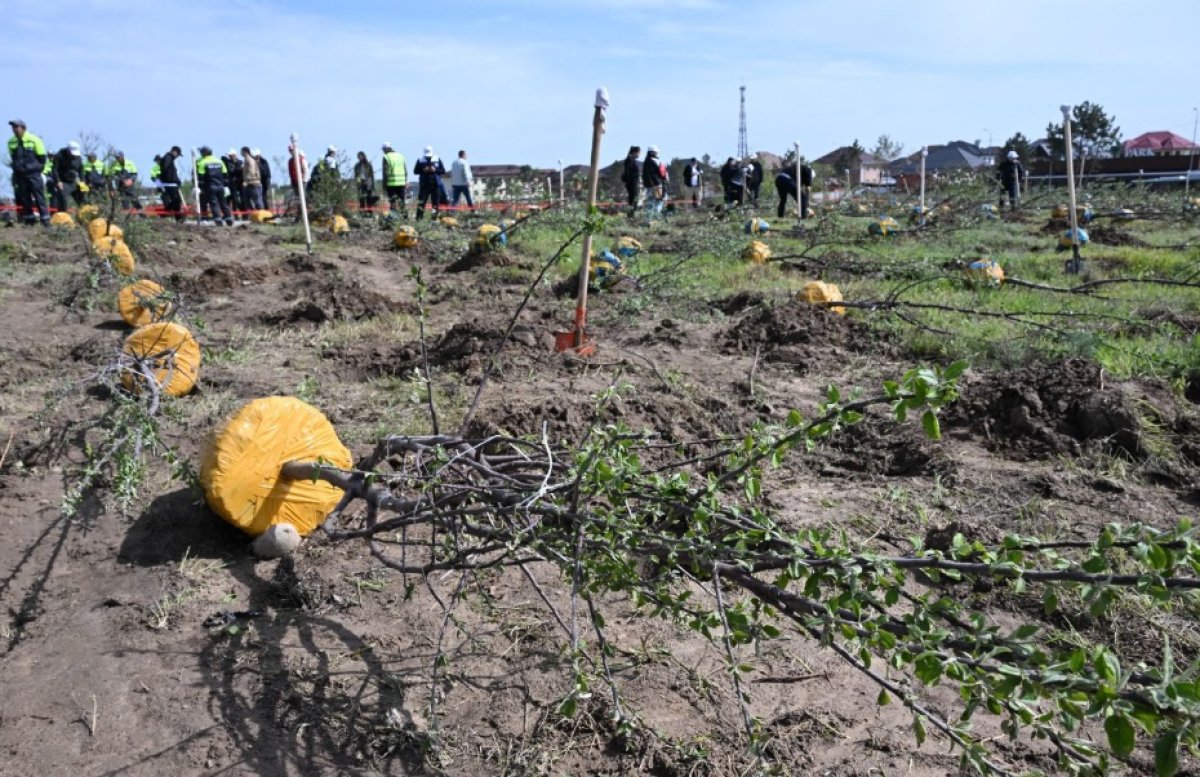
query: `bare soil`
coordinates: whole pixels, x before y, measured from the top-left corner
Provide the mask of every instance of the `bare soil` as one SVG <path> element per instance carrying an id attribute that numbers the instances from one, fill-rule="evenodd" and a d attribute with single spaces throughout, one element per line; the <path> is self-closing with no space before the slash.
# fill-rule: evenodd
<path id="1" fill-rule="evenodd" d="M 83 290 L 86 260 L 80 243 L 33 230 L 0 230 L 7 268 L 0 282 L 0 560 L 0 773 L 19 775 L 375 775 L 446 774 L 733 775 L 748 765 L 739 714 L 720 651 L 688 630 L 648 617 L 615 596 L 605 600 L 615 675 L 646 727 L 628 736 L 613 728 L 611 703 L 600 686 L 573 719 L 554 713 L 571 682 L 563 635 L 518 571 L 494 571 L 469 580 L 447 639 L 451 659 L 433 675 L 435 640 L 458 576 L 406 577 L 380 567 L 361 545 L 310 539 L 292 561 L 258 561 L 247 537 L 222 522 L 160 462 L 152 463 L 138 508 L 123 516 L 98 492 L 72 520 L 59 512 L 64 490 L 77 476 L 109 398 L 81 387 L 117 351 L 126 332 L 115 313 L 116 278 Z M 241 403 L 263 395 L 298 393 L 327 413 L 357 458 L 384 432 L 430 432 L 416 371 L 422 363 L 412 265 L 425 271 L 427 346 L 443 422 L 456 426 L 492 358 L 498 362 L 470 429 L 578 439 L 597 418 L 591 396 L 620 380 L 634 387 L 605 413 L 672 443 L 740 434 L 756 421 L 780 421 L 793 406 L 811 412 L 829 384 L 873 390 L 914 363 L 852 310 L 846 316 L 757 293 L 715 294 L 711 311 L 690 321 L 687 313 L 618 314 L 619 295 L 598 294 L 591 300 L 601 349 L 590 362 L 552 353 L 553 332 L 567 328 L 573 304 L 540 288 L 502 348 L 501 338 L 533 272 L 519 246 L 471 265 L 449 251 L 394 252 L 387 232 L 355 232 L 349 240 L 321 239 L 312 258 L 274 227 L 211 229 L 159 223 L 150 245 L 139 251 L 140 273 L 174 289 L 206 353 L 196 392 L 172 404 L 161 428 L 168 443 L 194 463 L 205 435 Z M 1007 532 L 1083 538 L 1118 516 L 1166 527 L 1200 503 L 1200 432 L 1193 379 L 1186 401 L 1151 381 L 1111 381 L 1090 361 L 1059 361 L 1008 372 L 970 371 L 938 442 L 876 413 L 807 456 L 800 454 L 767 479 L 768 502 L 795 526 L 839 526 L 862 538 L 961 533 L 993 541 Z M 774 734 L 767 753 L 787 775 L 957 774 L 958 757 L 936 738 L 918 748 L 902 706 L 876 707 L 877 689 L 814 642 L 795 635 L 767 643 L 750 678 L 751 709 Z M 994 617 L 1041 617 L 1037 596 L 977 591 Z M 1121 634 L 1126 657 L 1155 656 L 1161 636 L 1131 624 L 1079 624 Z M 1043 749 L 997 738 L 998 753 L 1019 768 L 1054 770 Z M 531 570 L 559 609 L 567 606 L 569 586 L 551 566 Z M 1185 636 L 1171 639 L 1178 656 L 1195 650 Z"/>

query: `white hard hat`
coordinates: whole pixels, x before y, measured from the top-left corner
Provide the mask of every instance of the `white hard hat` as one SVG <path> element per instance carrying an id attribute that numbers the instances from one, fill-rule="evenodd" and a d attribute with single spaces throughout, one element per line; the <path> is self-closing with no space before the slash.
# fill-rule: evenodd
<path id="1" fill-rule="evenodd" d="M 1017 159 L 1019 154 L 1014 150 L 1009 150 L 1007 154 L 1007 158 L 1012 159 Z"/>
<path id="2" fill-rule="evenodd" d="M 392 146 L 390 141 L 384 141 L 382 145 L 382 150 L 387 151 L 392 150 Z"/>
<path id="3" fill-rule="evenodd" d="M 230 156 L 236 156 L 238 153 L 236 149 L 231 147 L 228 152 L 229 157 Z"/>
<path id="4" fill-rule="evenodd" d="M 261 150 L 256 147 L 251 149 L 251 154 L 254 156 L 261 156 Z"/>
<path id="5" fill-rule="evenodd" d="M 337 152 L 337 148 L 335 146 L 331 145 L 327 147 L 327 153 L 335 153 Z"/>
<path id="6" fill-rule="evenodd" d="M 648 153 L 656 154 L 657 156 L 658 152 L 658 147 L 654 145 L 650 145 L 648 148 Z"/>
<path id="7" fill-rule="evenodd" d="M 70 141 L 68 145 L 71 154 L 75 156 L 81 156 L 81 149 L 80 145 L 78 141 Z"/>
<path id="8" fill-rule="evenodd" d="M 431 156 L 433 153 L 433 148 L 430 144 L 430 146 L 426 146 L 424 149 L 424 154 L 427 155 Z"/>

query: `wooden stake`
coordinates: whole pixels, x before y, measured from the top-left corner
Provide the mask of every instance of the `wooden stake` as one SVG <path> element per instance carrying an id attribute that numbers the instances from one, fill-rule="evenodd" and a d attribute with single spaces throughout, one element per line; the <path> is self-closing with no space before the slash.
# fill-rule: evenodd
<path id="1" fill-rule="evenodd" d="M 1080 248 L 1076 207 L 1076 196 L 1074 175 L 1072 129 L 1070 115 L 1071 106 L 1064 105 L 1059 107 L 1063 115 L 1064 136 L 1069 200 L 1069 212 L 1072 246 L 1072 258 L 1067 264 L 1066 271 L 1073 274 L 1081 271 L 1081 263 Z"/>
<path id="2" fill-rule="evenodd" d="M 291 133 L 290 138 L 290 144 L 292 151 L 292 160 L 294 160 L 298 183 L 298 191 L 300 202 L 300 210 L 305 230 L 307 254 L 311 255 L 313 251 L 312 244 L 312 236 L 307 211 L 304 171 L 301 161 L 302 153 L 299 147 L 299 138 L 297 133 Z"/>
<path id="3" fill-rule="evenodd" d="M 920 192 L 919 203 L 921 218 L 925 213 L 926 191 L 926 162 L 928 154 L 927 147 L 922 147 L 920 154 Z"/>
<path id="4" fill-rule="evenodd" d="M 588 188 L 587 218 L 592 218 L 597 203 L 601 140 L 604 131 L 605 111 L 608 106 L 608 94 L 605 87 L 597 88 L 594 110 L 593 127 Z M 582 251 L 583 255 L 578 278 L 578 295 L 574 321 L 573 338 L 574 347 L 578 349 L 585 345 L 585 331 L 588 285 L 592 239 L 591 231 L 587 230 L 584 235 Z"/>

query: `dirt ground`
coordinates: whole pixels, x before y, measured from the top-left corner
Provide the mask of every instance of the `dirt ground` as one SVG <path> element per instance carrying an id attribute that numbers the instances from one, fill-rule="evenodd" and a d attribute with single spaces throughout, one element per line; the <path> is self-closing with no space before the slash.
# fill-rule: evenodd
<path id="1" fill-rule="evenodd" d="M 606 600 L 616 675 L 628 704 L 656 734 L 619 735 L 601 685 L 573 719 L 553 712 L 571 685 L 563 635 L 518 571 L 494 572 L 476 578 L 447 635 L 451 659 L 431 682 L 440 606 L 459 581 L 451 574 L 418 581 L 383 569 L 360 544 L 309 540 L 294 561 L 259 561 L 245 536 L 222 522 L 160 462 L 152 464 L 137 507 L 123 516 L 100 491 L 70 520 L 59 509 L 110 399 L 84 385 L 117 351 L 127 331 L 114 311 L 115 280 L 87 290 L 87 262 L 80 239 L 11 228 L 0 232 L 4 272 L 0 282 L 0 616 L 0 774 L 77 775 L 741 774 L 748 763 L 739 715 L 720 652 L 688 630 L 640 615 L 617 597 Z M 462 254 L 390 251 L 390 232 L 361 230 L 340 241 L 322 237 L 312 258 L 272 227 L 222 229 L 162 224 L 139 254 L 139 273 L 177 291 L 205 354 L 197 391 L 172 405 L 162 427 L 166 441 L 192 462 L 216 423 L 248 399 L 274 394 L 299 395 L 325 411 L 357 458 L 385 433 L 430 431 L 415 369 L 420 363 L 413 265 L 422 268 L 437 399 L 446 420 L 459 419 L 542 257 L 523 253 L 518 236 L 502 261 L 451 265 Z M 770 502 L 798 526 L 840 524 L 861 537 L 924 535 L 952 524 L 970 537 L 995 540 L 1008 531 L 1082 539 L 1113 519 L 1169 526 L 1200 505 L 1200 430 L 1195 405 L 1153 381 L 1113 381 L 1091 362 L 1065 361 L 1000 373 L 969 371 L 937 443 L 877 415 L 770 476 Z M 810 412 L 828 385 L 875 387 L 913 365 L 899 346 L 878 340 L 864 320 L 757 294 L 719 294 L 704 315 L 641 316 L 622 312 L 620 295 L 596 295 L 592 302 L 601 351 L 590 363 L 552 353 L 553 332 L 569 323 L 571 302 L 553 297 L 547 282 L 521 315 L 471 429 L 576 439 L 592 421 L 591 396 L 619 379 L 634 386 L 612 412 L 673 442 L 740 433 L 756 420 L 780 420 L 792 406 Z M 958 757 L 937 737 L 918 748 L 902 706 L 876 707 L 877 688 L 799 634 L 767 643 L 751 677 L 751 708 L 773 734 L 767 755 L 780 773 L 803 775 L 956 775 Z M 1154 654 L 1163 634 L 1178 634 L 1177 653 L 1195 649 L 1189 623 L 1103 624 L 1133 656 Z M 1036 746 L 996 741 L 997 753 L 1020 769 L 1054 769 Z M 569 588 L 550 566 L 531 569 L 553 602 L 565 607 Z M 1028 613 L 1029 603 L 1015 596 L 993 603 L 995 618 Z M 206 618 L 228 612 L 253 613 L 228 627 L 205 627 Z"/>

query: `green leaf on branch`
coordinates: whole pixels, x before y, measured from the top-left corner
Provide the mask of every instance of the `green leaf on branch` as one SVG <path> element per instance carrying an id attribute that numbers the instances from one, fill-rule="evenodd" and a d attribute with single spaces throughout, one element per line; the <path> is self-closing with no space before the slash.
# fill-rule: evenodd
<path id="1" fill-rule="evenodd" d="M 1155 767 L 1157 777 L 1174 777 L 1178 770 L 1178 753 L 1179 735 L 1178 731 L 1168 731 L 1159 736 L 1155 744 Z"/>
<path id="2" fill-rule="evenodd" d="M 922 417 L 922 426 L 926 434 L 930 439 L 937 440 L 941 438 L 940 424 L 936 414 L 931 409 L 925 411 Z"/>
<path id="3" fill-rule="evenodd" d="M 1115 713 L 1108 716 L 1104 722 L 1104 726 L 1110 749 L 1120 758 L 1126 758 L 1133 750 L 1135 739 L 1134 729 L 1128 718 L 1121 714 Z"/>

